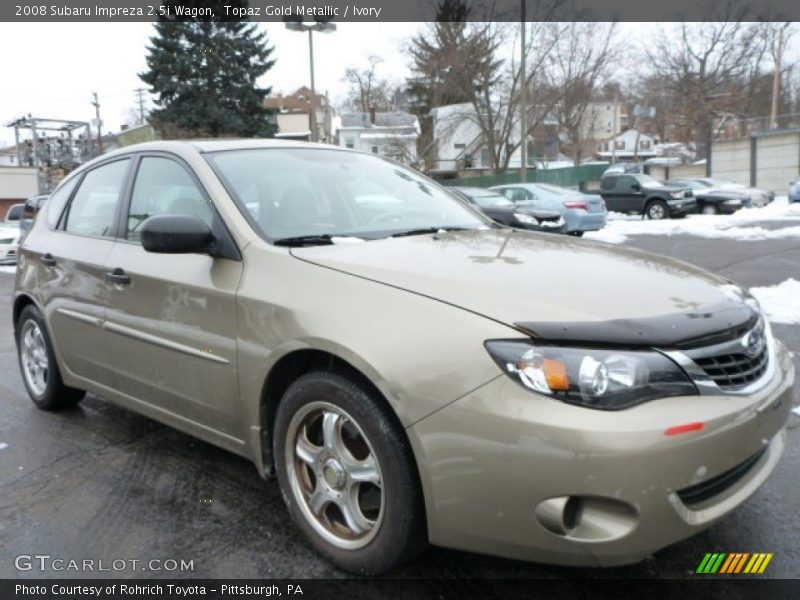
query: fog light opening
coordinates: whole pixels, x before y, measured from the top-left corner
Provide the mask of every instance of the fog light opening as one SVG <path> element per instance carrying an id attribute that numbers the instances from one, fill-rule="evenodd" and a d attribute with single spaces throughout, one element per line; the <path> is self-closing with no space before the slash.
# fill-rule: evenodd
<path id="1" fill-rule="evenodd" d="M 575 496 L 570 496 L 563 508 L 562 518 L 564 530 L 568 532 L 574 529 L 579 525 L 582 514 L 582 503 L 580 498 Z"/>

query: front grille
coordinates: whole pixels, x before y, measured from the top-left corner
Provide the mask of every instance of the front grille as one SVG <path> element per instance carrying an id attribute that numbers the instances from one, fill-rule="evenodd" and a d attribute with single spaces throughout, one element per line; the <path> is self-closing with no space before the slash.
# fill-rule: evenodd
<path id="1" fill-rule="evenodd" d="M 768 360 L 768 352 L 765 344 L 760 353 L 752 357 L 742 353 L 731 354 L 695 359 L 696 364 L 723 390 L 735 390 L 746 386 L 760 379 L 766 371 Z"/>
<path id="2" fill-rule="evenodd" d="M 685 505 L 689 506 L 698 504 L 715 496 L 727 490 L 746 475 L 759 460 L 767 449 L 765 448 L 738 465 L 727 471 L 717 476 L 695 485 L 677 491 L 678 496 Z"/>
<path id="3" fill-rule="evenodd" d="M 687 191 L 685 191 L 684 196 L 686 198 L 690 198 L 694 196 L 692 189 Z"/>

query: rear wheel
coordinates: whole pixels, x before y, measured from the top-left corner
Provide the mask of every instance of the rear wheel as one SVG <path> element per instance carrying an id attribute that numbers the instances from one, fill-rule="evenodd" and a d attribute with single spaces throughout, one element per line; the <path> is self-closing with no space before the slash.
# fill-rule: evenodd
<path id="1" fill-rule="evenodd" d="M 666 219 L 669 215 L 669 211 L 666 203 L 660 200 L 654 200 L 648 204 L 645 210 L 645 214 L 648 219 L 657 220 Z"/>
<path id="2" fill-rule="evenodd" d="M 716 215 L 718 212 L 716 205 L 712 204 L 704 204 L 701 209 L 701 213 L 707 215 Z"/>
<path id="3" fill-rule="evenodd" d="M 41 312 L 32 304 L 23 309 L 18 320 L 16 329 L 18 356 L 24 384 L 31 399 L 38 408 L 45 410 L 58 410 L 74 406 L 83 398 L 86 392 L 64 385 L 54 354 L 51 341 Z"/>
<path id="4" fill-rule="evenodd" d="M 585 232 L 583 231 L 573 231 L 568 233 L 570 233 L 570 235 L 577 237 L 583 237 L 583 236 Z"/>
<path id="5" fill-rule="evenodd" d="M 274 440 L 277 473 L 283 496 L 292 517 L 317 551 L 340 568 L 356 574 L 376 574 L 384 572 L 414 556 L 427 544 L 423 502 L 412 453 L 404 432 L 381 398 L 376 397 L 372 392 L 337 373 L 314 372 L 302 376 L 288 388 L 277 410 Z"/>

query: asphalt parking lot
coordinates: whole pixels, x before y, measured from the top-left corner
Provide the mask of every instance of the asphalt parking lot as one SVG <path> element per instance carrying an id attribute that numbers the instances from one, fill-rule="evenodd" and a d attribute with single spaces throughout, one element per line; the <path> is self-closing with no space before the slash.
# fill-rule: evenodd
<path id="1" fill-rule="evenodd" d="M 56 572 L 16 572 L 13 558 L 19 554 L 45 553 L 66 558 L 120 558 L 193 560 L 192 572 L 117 572 L 116 576 L 239 578 L 345 577 L 309 550 L 288 518 L 275 483 L 262 481 L 247 461 L 150 420 L 112 406 L 95 397 L 88 397 L 77 409 L 55 415 L 36 410 L 26 396 L 18 369 L 12 334 L 10 302 L 14 276 L 0 272 L 0 578 L 64 576 Z M 434 548 L 392 576 L 404 578 L 689 578 L 706 552 L 774 552 L 774 557 L 763 577 L 800 578 L 800 435 L 797 416 L 791 416 L 787 453 L 768 483 L 724 521 L 693 538 L 663 550 L 639 565 L 605 570 L 562 568 L 494 558 Z M 753 241 L 720 240 L 677 235 L 632 237 L 628 244 L 697 264 L 749 286 L 775 285 L 800 273 L 800 238 Z M 775 334 L 795 353 L 795 362 L 800 369 L 800 325 L 774 325 Z M 795 387 L 795 405 L 800 403 L 799 387 Z"/>

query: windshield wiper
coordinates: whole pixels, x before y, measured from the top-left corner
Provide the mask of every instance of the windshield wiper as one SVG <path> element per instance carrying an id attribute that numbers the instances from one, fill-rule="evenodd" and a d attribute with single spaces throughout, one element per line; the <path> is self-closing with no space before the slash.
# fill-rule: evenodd
<path id="1" fill-rule="evenodd" d="M 443 231 L 462 231 L 467 230 L 470 228 L 462 227 L 430 227 L 407 230 L 392 234 L 388 237 L 401 237 L 430 234 L 434 234 Z"/>
<path id="2" fill-rule="evenodd" d="M 296 247 L 312 245 L 332 245 L 333 241 L 332 236 L 328 234 L 318 234 L 314 235 L 308 235 L 292 237 L 282 238 L 273 241 L 273 244 L 277 246 L 285 246 Z"/>

